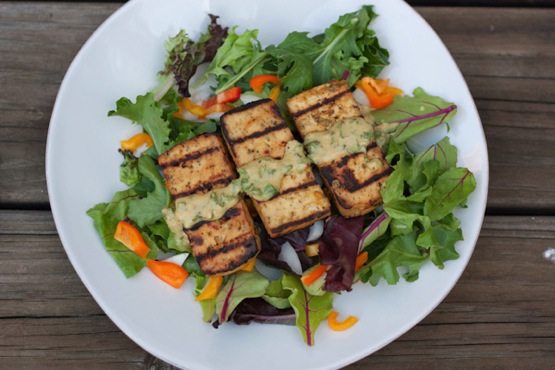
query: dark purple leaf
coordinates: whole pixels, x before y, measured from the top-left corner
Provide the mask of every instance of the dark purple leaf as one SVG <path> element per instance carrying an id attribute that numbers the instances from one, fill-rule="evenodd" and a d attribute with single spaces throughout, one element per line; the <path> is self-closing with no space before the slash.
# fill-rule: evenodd
<path id="1" fill-rule="evenodd" d="M 323 289 L 326 291 L 337 292 L 344 290 L 350 291 L 353 283 L 355 271 L 355 263 L 358 250 L 359 241 L 363 225 L 363 217 L 348 219 L 338 216 L 332 216 L 327 222 L 325 226 L 324 233 L 319 244 L 319 249 L 320 263 L 331 267 L 327 271 L 325 282 Z"/>
<path id="2" fill-rule="evenodd" d="M 164 73 L 173 73 L 180 94 L 185 97 L 190 96 L 189 89 L 189 81 L 196 71 L 199 65 L 206 62 L 210 62 L 214 57 L 218 48 L 220 47 L 227 36 L 228 28 L 221 27 L 217 22 L 218 16 L 210 14 L 210 23 L 206 33 L 202 34 L 197 42 L 192 41 L 183 33 L 178 34 L 173 40 L 179 40 L 168 54 Z M 177 36 L 182 35 L 182 37 Z"/>
<path id="3" fill-rule="evenodd" d="M 348 70 L 344 70 L 344 71 L 341 78 L 343 80 L 348 80 L 350 76 L 350 71 Z"/>
<path id="4" fill-rule="evenodd" d="M 204 46 L 204 57 L 201 63 L 204 63 L 212 61 L 216 54 L 218 49 L 222 44 L 228 33 L 228 27 L 222 27 L 218 22 L 219 16 L 209 14 L 210 19 L 210 23 L 208 27 L 208 36 L 206 36 L 207 40 Z M 203 42 L 202 38 L 200 41 Z"/>
<path id="5" fill-rule="evenodd" d="M 284 309 L 278 309 L 260 298 L 256 298 L 252 299 L 246 299 L 242 301 L 232 313 L 229 320 L 240 325 L 245 325 L 254 322 L 269 324 L 276 324 L 295 325 L 295 314 L 292 308 Z"/>
<path id="6" fill-rule="evenodd" d="M 261 240 L 262 247 L 258 257 L 260 260 L 268 265 L 275 267 L 288 272 L 294 273 L 286 262 L 279 260 L 278 258 L 281 251 L 281 245 L 288 241 L 296 251 L 300 261 L 303 271 L 314 265 L 314 260 L 306 255 L 305 251 L 305 247 L 309 233 L 309 228 L 299 230 L 277 238 L 270 238 L 262 225 L 258 225 L 259 233 Z"/>

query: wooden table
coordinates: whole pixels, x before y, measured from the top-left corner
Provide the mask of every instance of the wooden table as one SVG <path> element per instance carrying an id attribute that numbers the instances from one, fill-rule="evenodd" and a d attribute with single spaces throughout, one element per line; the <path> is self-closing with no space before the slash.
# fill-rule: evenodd
<path id="1" fill-rule="evenodd" d="M 433 1 L 413 1 L 429 5 L 415 8 L 436 30 L 449 48 L 463 72 L 478 106 L 489 144 L 491 176 L 487 214 L 476 250 L 462 278 L 442 304 L 420 324 L 386 348 L 352 365 L 351 369 L 404 368 L 555 368 L 555 265 L 544 259 L 542 253 L 555 244 L 555 0 L 517 0 Z M 73 270 L 59 241 L 49 208 L 44 171 L 45 140 L 55 96 L 66 69 L 79 48 L 100 23 L 119 7 L 121 3 L 0 2 L 0 350 L 0 369 L 75 368 L 170 368 L 133 343 L 109 320 L 91 297 Z"/>

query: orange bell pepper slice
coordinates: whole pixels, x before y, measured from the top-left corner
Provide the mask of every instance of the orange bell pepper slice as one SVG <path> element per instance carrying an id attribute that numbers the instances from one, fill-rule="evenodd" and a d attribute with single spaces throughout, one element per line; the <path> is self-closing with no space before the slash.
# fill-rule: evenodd
<path id="1" fill-rule="evenodd" d="M 114 239 L 122 243 L 129 249 L 135 253 L 142 258 L 146 258 L 146 257 L 150 251 L 150 249 L 144 240 L 139 230 L 134 226 L 126 221 L 120 221 L 117 225 L 116 230 L 114 235 Z"/>
<path id="2" fill-rule="evenodd" d="M 368 260 L 368 253 L 369 252 L 365 251 L 361 253 L 356 257 L 355 270 L 356 271 L 358 272 L 364 265 Z"/>
<path id="3" fill-rule="evenodd" d="M 186 280 L 189 274 L 183 267 L 174 263 L 165 261 L 147 260 L 147 266 L 155 276 L 166 283 L 175 288 L 180 288 Z"/>
<path id="4" fill-rule="evenodd" d="M 173 114 L 177 117 L 182 117 L 183 115 L 184 109 L 188 111 L 199 118 L 204 118 L 207 114 L 207 110 L 200 105 L 193 103 L 190 98 L 185 98 L 180 102 L 178 103 L 179 111 Z"/>
<path id="5" fill-rule="evenodd" d="M 256 258 L 252 258 L 246 263 L 244 265 L 240 270 L 240 271 L 251 272 L 255 268 L 256 262 Z"/>
<path id="6" fill-rule="evenodd" d="M 364 92 L 367 97 L 370 106 L 375 109 L 382 109 L 392 104 L 396 95 L 399 95 L 403 93 L 400 89 L 393 87 L 389 87 L 389 80 L 378 80 L 368 77 L 364 77 L 356 83 L 356 86 Z"/>
<path id="7" fill-rule="evenodd" d="M 223 276 L 210 276 L 205 286 L 200 294 L 196 298 L 197 301 L 202 301 L 211 299 L 216 297 L 223 283 Z"/>
<path id="8" fill-rule="evenodd" d="M 276 85 L 270 90 L 269 97 L 274 103 L 277 102 L 281 92 L 281 89 L 279 85 Z"/>
<path id="9" fill-rule="evenodd" d="M 322 276 L 327 270 L 328 266 L 324 265 L 319 265 L 311 271 L 308 274 L 301 277 L 301 280 L 305 286 L 308 286 L 312 284 Z"/>
<path id="10" fill-rule="evenodd" d="M 120 145 L 123 150 L 127 150 L 133 152 L 134 152 L 142 146 L 145 145 L 149 148 L 153 146 L 153 140 L 148 134 L 144 133 L 139 133 L 126 140 L 120 141 Z"/>
<path id="11" fill-rule="evenodd" d="M 265 84 L 270 83 L 274 85 L 279 85 L 282 83 L 277 75 L 267 74 L 261 74 L 252 77 L 249 83 L 253 91 L 258 94 L 262 92 Z"/>
<path id="12" fill-rule="evenodd" d="M 341 321 L 337 321 L 339 314 L 337 311 L 332 311 L 328 317 L 327 321 L 330 328 L 331 329 L 335 331 L 343 331 L 348 329 L 355 325 L 358 321 L 357 317 L 351 315 L 346 318 L 345 320 Z"/>
<path id="13" fill-rule="evenodd" d="M 206 100 L 202 103 L 202 107 L 206 109 L 214 105 L 219 104 L 231 103 L 236 101 L 240 99 L 241 93 L 241 87 L 233 87 L 226 90 Z"/>

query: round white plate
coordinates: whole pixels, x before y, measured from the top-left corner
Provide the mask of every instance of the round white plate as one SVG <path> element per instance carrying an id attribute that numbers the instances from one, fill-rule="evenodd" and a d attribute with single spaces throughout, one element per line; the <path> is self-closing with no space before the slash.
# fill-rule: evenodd
<path id="1" fill-rule="evenodd" d="M 394 340 L 418 323 L 439 304 L 455 284 L 470 258 L 481 227 L 486 203 L 488 180 L 487 148 L 480 120 L 465 81 L 445 46 L 420 16 L 401 0 L 371 0 L 380 16 L 373 24 L 382 44 L 391 52 L 391 64 L 383 74 L 392 80 L 393 84 L 409 91 L 418 86 L 458 104 L 459 110 L 448 135 L 459 150 L 459 164 L 468 167 L 476 174 L 477 188 L 470 198 L 467 208 L 456 213 L 461 217 L 465 240 L 457 245 L 461 258 L 447 263 L 444 270 L 439 270 L 429 263 L 422 269 L 419 280 L 414 283 L 401 282 L 394 287 L 381 283 L 378 287 L 358 284 L 352 292 L 336 297 L 335 306 L 341 313 L 356 315 L 361 321 L 347 332 L 331 332 L 324 323 L 316 334 L 314 347 L 306 347 L 296 327 L 254 324 L 249 326 L 223 325 L 217 331 L 202 321 L 200 306 L 193 301 L 191 280 L 180 290 L 173 289 L 152 276 L 145 270 L 128 281 L 105 251 L 85 211 L 96 203 L 109 200 L 114 192 L 123 188 L 118 179 L 118 168 L 121 158 L 117 151 L 119 141 L 140 129 L 121 118 L 108 118 L 106 114 L 120 96 L 133 98 L 156 86 L 156 72 L 161 69 L 164 58 L 164 40 L 183 27 L 194 37 L 206 28 L 208 12 L 220 15 L 222 24 L 259 29 L 261 41 L 265 44 L 278 42 L 293 30 L 320 32 L 344 13 L 357 9 L 367 1 L 280 0 L 268 1 L 133 0 L 123 6 L 96 31 L 78 54 L 68 71 L 60 89 L 51 120 L 46 151 L 46 173 L 52 210 L 61 240 L 76 271 L 97 302 L 118 327 L 140 346 L 154 355 L 176 366 L 195 369 L 317 369 L 341 367 L 366 356 Z M 447 132 L 444 127 L 417 138 L 414 145 L 422 148 L 440 138 Z"/>

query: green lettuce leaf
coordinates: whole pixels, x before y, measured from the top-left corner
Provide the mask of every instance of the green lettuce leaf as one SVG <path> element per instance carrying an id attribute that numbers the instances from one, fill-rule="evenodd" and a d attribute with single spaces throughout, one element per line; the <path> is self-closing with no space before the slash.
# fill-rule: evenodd
<path id="1" fill-rule="evenodd" d="M 205 72 L 202 82 L 206 81 L 207 76 L 213 75 L 218 82 L 216 94 L 236 85 L 243 78 L 247 79 L 251 76 L 254 69 L 266 56 L 257 38 L 258 34 L 258 30 L 246 30 L 243 34 L 238 34 L 235 26 L 229 30 L 228 35 L 223 44 L 219 48 L 213 60 Z"/>
<path id="2" fill-rule="evenodd" d="M 467 168 L 451 168 L 437 178 L 432 191 L 430 197 L 426 199 L 424 206 L 424 214 L 434 220 L 438 220 L 447 216 L 458 206 L 464 203 L 468 197 L 474 190 L 476 186 L 476 182 L 472 173 Z"/>
<path id="3" fill-rule="evenodd" d="M 126 218 L 130 201 L 134 200 L 138 195 L 132 190 L 117 192 L 109 203 L 101 203 L 96 205 L 87 211 L 87 215 L 92 218 L 95 227 L 107 251 L 117 264 L 124 274 L 128 278 L 139 272 L 145 265 L 145 261 L 125 246 L 113 238 L 118 223 Z M 154 249 L 148 254 L 152 258 L 156 257 Z"/>
<path id="4" fill-rule="evenodd" d="M 454 103 L 448 102 L 439 97 L 428 95 L 422 88 L 418 88 L 413 91 L 413 96 L 398 96 L 391 105 L 383 109 L 373 111 L 372 114 L 378 124 L 377 128 L 388 133 L 391 139 L 399 143 L 404 142 L 416 135 L 431 128 L 448 122 L 453 118 L 456 113 L 457 107 Z"/>
<path id="5" fill-rule="evenodd" d="M 135 157 L 132 152 L 128 151 L 121 151 L 124 159 L 120 167 L 120 181 L 125 184 L 129 186 L 133 186 L 139 183 L 141 179 L 141 176 L 138 169 L 138 158 Z"/>
<path id="6" fill-rule="evenodd" d="M 277 66 L 277 73 L 280 77 L 283 91 L 289 96 L 297 94 L 314 86 L 312 69 L 313 57 L 319 46 L 306 32 L 290 32 L 287 36 L 281 43 L 276 46 L 271 45 L 265 50 L 269 55 L 274 58 Z"/>
<path id="7" fill-rule="evenodd" d="M 255 298 L 263 296 L 269 284 L 268 280 L 258 272 L 254 271 L 252 272 L 241 272 L 231 275 L 219 293 L 216 298 L 216 310 L 219 322 L 223 323 L 227 321 L 230 315 L 240 302 L 247 298 Z"/>
<path id="8" fill-rule="evenodd" d="M 352 86 L 363 74 L 372 77 L 377 76 L 388 63 L 389 53 L 380 46 L 374 31 L 369 29 L 369 25 L 377 16 L 371 5 L 366 5 L 356 12 L 348 13 L 339 17 L 338 21 L 327 28 L 323 35 L 314 37 L 320 46 L 318 51 L 313 60 L 313 68 L 314 84 L 318 85 L 334 79 L 340 79 L 345 71 L 349 72 L 348 80 Z"/>
<path id="9" fill-rule="evenodd" d="M 282 284 L 281 279 L 270 281 L 270 282 L 262 298 L 267 302 L 273 306 L 279 309 L 285 309 L 291 307 L 288 297 L 290 296 L 291 292 L 283 288 Z"/>
<path id="10" fill-rule="evenodd" d="M 411 233 L 395 237 L 390 241 L 382 252 L 374 259 L 361 269 L 360 274 L 361 280 L 376 285 L 382 277 L 390 284 L 396 284 L 399 280 L 400 276 L 398 270 L 405 267 L 406 271 L 403 276 L 408 281 L 415 281 L 418 277 L 418 273 L 422 265 L 427 260 L 427 255 L 421 253 L 416 244 L 416 232 Z"/>
<path id="11" fill-rule="evenodd" d="M 204 75 L 214 75 L 218 82 L 216 93 L 221 92 L 235 85 L 249 89 L 248 82 L 254 74 L 277 74 L 281 80 L 282 93 L 279 106 L 283 106 L 286 98 L 314 86 L 335 79 L 340 79 L 348 72 L 348 81 L 352 86 L 362 75 L 376 77 L 388 63 L 389 53 L 381 47 L 374 31 L 369 29 L 369 25 L 377 16 L 372 6 L 364 6 L 359 10 L 342 16 L 321 34 L 311 37 L 305 32 L 292 32 L 279 44 L 262 49 L 257 38 L 258 30 L 248 30 L 239 36 L 234 28 L 230 30 L 227 38 Z"/>
<path id="12" fill-rule="evenodd" d="M 458 259 L 459 255 L 455 248 L 455 245 L 457 241 L 463 240 L 462 230 L 458 226 L 454 228 L 444 224 L 437 224 L 432 226 L 420 235 L 416 241 L 417 245 L 424 248 L 429 249 L 430 257 L 431 261 L 439 268 L 443 270 L 445 261 Z"/>
<path id="13" fill-rule="evenodd" d="M 290 274 L 284 274 L 282 281 L 284 289 L 290 290 L 291 294 L 289 297 L 289 301 L 295 312 L 296 318 L 296 325 L 301 333 L 306 343 L 311 347 L 314 343 L 314 336 L 317 329 L 321 322 L 326 319 L 331 312 L 333 307 L 333 294 L 328 292 L 320 296 L 311 296 L 304 288 L 299 278 Z"/>
<path id="14" fill-rule="evenodd" d="M 149 134 L 153 141 L 156 151 L 160 154 L 169 149 L 169 141 L 170 129 L 168 121 L 163 119 L 164 111 L 155 101 L 153 93 L 147 93 L 146 95 L 138 96 L 135 103 L 124 97 L 119 99 L 116 103 L 116 110 L 109 111 L 108 116 L 119 116 L 127 118 L 136 123 L 140 124 L 143 128 L 145 132 Z"/>
<path id="15" fill-rule="evenodd" d="M 428 258 L 439 268 L 443 268 L 445 262 L 459 257 L 455 248 L 456 242 L 463 239 L 459 221 L 452 213 L 455 208 L 465 203 L 468 196 L 474 189 L 476 185 L 474 177 L 468 169 L 456 168 L 457 150 L 446 137 L 423 152 L 416 155 L 411 152 L 405 144 L 394 141 L 389 142 L 387 159 L 395 169 L 382 188 L 383 208 L 390 222 L 374 239 L 361 245 L 369 254 L 369 262 L 358 274 L 361 280 L 376 285 L 382 277 L 390 284 L 395 284 L 399 279 L 401 270 L 406 271 L 403 275 L 407 281 L 417 280 L 419 269 Z"/>
<path id="16" fill-rule="evenodd" d="M 151 181 L 154 185 L 154 190 L 148 193 L 145 198 L 139 199 L 132 199 L 129 203 L 128 217 L 136 223 L 140 227 L 156 222 L 163 218 L 162 210 L 168 206 L 170 201 L 170 196 L 167 190 L 164 182 L 153 160 L 150 156 L 144 155 L 138 159 L 138 169 L 142 176 Z"/>

